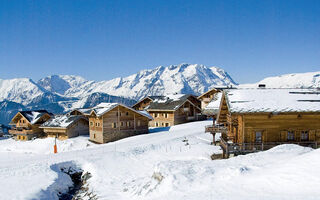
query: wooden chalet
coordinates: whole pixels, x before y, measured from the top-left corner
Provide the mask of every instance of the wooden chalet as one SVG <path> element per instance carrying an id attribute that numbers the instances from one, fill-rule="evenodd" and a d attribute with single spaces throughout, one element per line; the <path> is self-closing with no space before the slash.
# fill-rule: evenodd
<path id="1" fill-rule="evenodd" d="M 89 120 L 89 124 L 90 140 L 97 143 L 104 143 L 113 141 L 127 137 L 142 134 L 148 133 L 148 127 L 149 121 L 153 119 L 147 112 L 143 111 L 138 111 L 124 105 L 117 103 L 102 103 L 93 108 L 87 109 L 78 109 L 71 112 L 70 114 L 77 115 L 82 115 L 87 116 Z"/>
<path id="2" fill-rule="evenodd" d="M 89 133 L 89 123 L 87 118 L 83 116 L 79 115 L 71 115 L 65 114 L 67 115 L 56 115 L 40 126 L 40 128 L 44 130 L 42 131 L 49 137 L 56 137 L 61 140 L 62 140 L 83 135 L 88 135 Z"/>
<path id="3" fill-rule="evenodd" d="M 320 90 L 316 89 L 270 89 L 256 88 L 254 89 L 246 89 L 224 90 L 222 95 L 218 113 L 217 121 L 214 125 L 206 127 L 206 131 L 210 131 L 213 135 L 218 132 L 222 133 L 221 146 L 226 157 L 232 154 L 236 155 L 259 151 L 268 149 L 280 144 L 296 144 L 310 147 L 317 148 L 320 142 Z"/>
<path id="4" fill-rule="evenodd" d="M 166 127 L 184 123 L 203 119 L 201 113 L 200 105 L 201 103 L 196 97 L 192 95 L 182 94 L 174 94 L 176 95 L 161 96 L 156 98 L 154 97 L 146 98 L 140 101 L 143 102 L 147 99 L 152 99 L 144 109 L 154 118 L 149 124 L 149 126 L 154 127 Z M 136 105 L 147 105 L 144 103 L 140 104 L 139 102 Z M 140 107 L 142 106 L 137 106 Z"/>
<path id="5" fill-rule="evenodd" d="M 204 93 L 199 96 L 198 97 L 198 98 L 201 102 L 201 109 L 204 110 L 211 101 L 216 98 L 216 95 L 221 92 L 221 90 L 217 88 L 213 88 Z"/>
<path id="6" fill-rule="evenodd" d="M 206 108 L 209 104 L 210 102 L 215 101 L 220 98 L 217 96 L 221 95 L 222 91 L 225 89 L 231 89 L 233 88 L 232 85 L 230 86 L 216 86 L 213 88 L 204 93 L 199 96 L 198 97 L 198 98 L 201 102 L 201 107 L 202 111 L 205 111 L 204 114 L 210 116 L 212 116 L 212 112 L 210 110 L 206 110 Z"/>
<path id="7" fill-rule="evenodd" d="M 40 125 L 42 124 L 51 118 L 52 114 L 48 112 L 45 110 L 35 110 L 31 111 L 21 111 L 16 114 L 11 121 L 10 124 L 12 127 L 9 131 L 10 134 L 17 140 L 29 140 L 33 138 L 40 137 L 44 136 L 44 133 L 42 129 L 40 129 Z"/>

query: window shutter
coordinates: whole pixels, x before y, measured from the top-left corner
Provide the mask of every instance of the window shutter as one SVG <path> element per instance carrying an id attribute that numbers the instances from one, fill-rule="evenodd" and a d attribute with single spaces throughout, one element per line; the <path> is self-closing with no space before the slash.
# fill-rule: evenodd
<path id="1" fill-rule="evenodd" d="M 255 143 L 255 131 L 252 130 L 250 131 L 251 135 L 250 133 L 251 137 L 251 142 L 254 143 Z"/>
<path id="2" fill-rule="evenodd" d="M 320 141 L 320 130 L 319 128 L 316 132 L 316 140 L 319 141 Z"/>
<path id="3" fill-rule="evenodd" d="M 264 142 L 262 143 L 267 142 L 266 139 L 266 131 L 261 131 L 262 135 L 262 142 Z"/>
<path id="4" fill-rule="evenodd" d="M 280 134 L 280 138 L 282 142 L 286 142 L 287 140 L 287 131 L 281 131 Z"/>
<path id="5" fill-rule="evenodd" d="M 316 141 L 316 135 L 315 130 L 310 130 L 309 133 L 309 141 Z"/>
<path id="6" fill-rule="evenodd" d="M 295 140 L 299 142 L 300 142 L 301 138 L 301 131 L 295 131 L 295 137 L 296 139 Z"/>

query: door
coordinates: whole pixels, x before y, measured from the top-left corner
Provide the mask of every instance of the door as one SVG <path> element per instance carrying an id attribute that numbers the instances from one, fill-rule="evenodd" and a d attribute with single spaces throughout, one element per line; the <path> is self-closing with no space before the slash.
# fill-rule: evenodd
<path id="1" fill-rule="evenodd" d="M 262 131 L 256 131 L 255 134 L 255 143 L 262 143 Z"/>

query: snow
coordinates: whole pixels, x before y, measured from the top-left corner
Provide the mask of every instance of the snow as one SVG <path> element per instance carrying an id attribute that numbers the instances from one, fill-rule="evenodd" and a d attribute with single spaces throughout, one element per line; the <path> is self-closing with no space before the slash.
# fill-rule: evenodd
<path id="1" fill-rule="evenodd" d="M 66 114 L 67 115 L 56 115 L 48 120 L 48 121 L 43 124 L 42 124 L 40 128 L 45 127 L 53 127 L 66 128 L 68 127 L 75 122 L 80 119 L 82 118 L 86 119 L 84 117 L 80 116 L 74 116 Z"/>
<path id="2" fill-rule="evenodd" d="M 320 86 L 320 71 L 316 72 L 298 73 L 291 74 L 287 74 L 279 76 L 272 77 L 268 77 L 256 83 L 252 84 L 242 84 L 236 87 L 246 88 L 251 87 L 249 88 L 254 88 L 258 87 L 259 84 L 265 84 L 267 88 L 319 88 Z"/>
<path id="3" fill-rule="evenodd" d="M 318 170 L 320 166 L 320 151 L 294 145 L 282 145 L 264 152 L 250 154 L 223 160 L 211 160 L 210 155 L 214 153 L 222 153 L 219 147 L 210 145 L 212 135 L 204 133 L 204 126 L 213 123 L 210 121 L 188 123 L 172 127 L 150 129 L 150 134 L 136 136 L 110 143 L 99 145 L 88 142 L 86 137 L 79 137 L 58 142 L 58 154 L 52 154 L 54 140 L 50 138 L 24 142 L 17 142 L 11 139 L 0 140 L 0 191 L 3 199 L 57 199 L 57 191 L 65 191 L 70 185 L 70 179 L 60 172 L 60 168 L 75 166 L 91 173 L 92 177 L 88 181 L 89 190 L 100 199 L 115 199 L 119 200 L 134 199 L 173 200 L 220 199 L 224 200 L 231 199 L 250 200 L 263 199 L 318 199 L 319 195 L 320 177 Z"/>
<path id="4" fill-rule="evenodd" d="M 214 97 L 211 102 L 206 106 L 205 110 L 211 110 L 215 111 L 219 110 L 221 100 L 222 96 L 222 92 L 218 92 L 220 93 L 216 93 L 215 99 Z"/>
<path id="5" fill-rule="evenodd" d="M 258 89 L 253 88 L 249 89 L 235 89 L 225 90 L 229 104 L 229 108 L 230 112 L 240 112 L 238 113 L 247 112 L 307 112 L 320 112 L 320 91 L 316 89 Z"/>
<path id="6" fill-rule="evenodd" d="M 24 114 L 28 117 L 26 118 L 31 120 L 30 122 L 31 124 L 35 124 L 40 118 L 40 117 L 44 114 L 39 112 L 33 111 L 32 110 L 30 115 L 29 113 Z"/>

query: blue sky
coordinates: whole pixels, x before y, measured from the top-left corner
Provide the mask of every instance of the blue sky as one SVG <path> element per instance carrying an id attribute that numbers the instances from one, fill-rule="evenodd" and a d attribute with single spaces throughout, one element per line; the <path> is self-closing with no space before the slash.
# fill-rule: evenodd
<path id="1" fill-rule="evenodd" d="M 151 0 L 141 1 L 93 1 L 89 0 L 65 1 L 12 1 L 1 0 L 0 5 L 0 78 L 29 77 L 36 80 L 42 77 L 54 74 L 70 74 L 79 75 L 92 80 L 106 80 L 121 76 L 126 76 L 146 68 L 150 69 L 160 65 L 167 66 L 172 64 L 189 63 L 196 63 L 212 66 L 218 66 L 226 70 L 237 82 L 244 83 L 257 81 L 265 77 L 287 73 L 314 71 L 320 71 L 320 1 L 294 0 L 286 1 L 282 0 L 251 1 L 247 0 L 235 1 L 201 1 L 184 0 L 180 1 Z"/>

